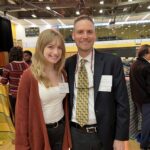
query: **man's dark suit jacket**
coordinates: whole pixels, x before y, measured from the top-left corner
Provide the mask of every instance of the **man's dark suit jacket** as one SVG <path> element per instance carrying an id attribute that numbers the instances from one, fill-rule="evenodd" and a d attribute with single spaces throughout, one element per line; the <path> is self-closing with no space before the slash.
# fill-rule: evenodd
<path id="1" fill-rule="evenodd" d="M 143 104 L 150 103 L 150 63 L 143 58 L 137 58 L 137 59 L 132 65 L 130 71 L 130 76 L 131 92 L 133 101 L 139 105 L 140 107 Z"/>
<path id="2" fill-rule="evenodd" d="M 126 87 L 124 74 L 123 72 L 122 63 L 119 57 L 111 55 L 111 54 L 102 53 L 95 50 L 94 76 L 94 89 L 95 113 L 98 126 L 98 134 L 103 145 L 104 150 L 112 150 L 113 143 L 114 139 L 119 140 L 128 140 L 129 132 L 129 107 L 127 91 Z M 68 76 L 69 87 L 70 93 L 69 105 L 70 109 L 70 120 L 72 115 L 73 102 L 74 90 L 75 72 L 77 61 L 77 55 L 74 55 L 66 60 L 66 69 Z M 110 92 L 102 92 L 98 91 L 101 78 L 102 75 L 112 75 L 113 79 L 112 84 L 112 91 Z"/>

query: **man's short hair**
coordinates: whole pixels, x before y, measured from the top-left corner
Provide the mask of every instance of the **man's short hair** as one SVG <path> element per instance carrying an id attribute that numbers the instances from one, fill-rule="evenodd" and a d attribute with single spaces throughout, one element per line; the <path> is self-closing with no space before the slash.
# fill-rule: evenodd
<path id="1" fill-rule="evenodd" d="M 82 15 L 78 17 L 74 20 L 74 25 L 79 21 L 83 20 L 87 20 L 91 22 L 91 24 L 92 22 L 94 26 L 94 24 L 93 20 L 90 16 L 86 15 Z"/>
<path id="2" fill-rule="evenodd" d="M 23 52 L 23 53 L 27 53 L 28 54 L 32 57 L 32 52 L 28 51 L 30 50 L 26 50 L 24 51 Z"/>
<path id="3" fill-rule="evenodd" d="M 143 57 L 147 54 L 149 54 L 150 52 L 150 45 L 146 44 L 144 45 L 143 45 L 139 48 L 138 53 L 138 57 L 142 58 Z"/>

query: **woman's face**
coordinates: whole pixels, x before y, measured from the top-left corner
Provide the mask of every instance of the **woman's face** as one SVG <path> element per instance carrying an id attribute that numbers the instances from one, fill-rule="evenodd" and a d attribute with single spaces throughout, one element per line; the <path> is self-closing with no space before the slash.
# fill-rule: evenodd
<path id="1" fill-rule="evenodd" d="M 55 40 L 53 41 L 47 45 L 46 46 L 44 49 L 44 50 L 43 54 L 46 60 L 51 64 L 55 64 L 61 59 L 62 53 L 63 50 L 61 45 L 59 41 L 57 40 Z"/>

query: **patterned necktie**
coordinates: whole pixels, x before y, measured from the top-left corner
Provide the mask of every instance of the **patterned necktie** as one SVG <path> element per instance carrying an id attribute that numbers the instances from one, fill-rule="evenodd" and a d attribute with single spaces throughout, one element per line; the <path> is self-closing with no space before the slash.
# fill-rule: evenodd
<path id="1" fill-rule="evenodd" d="M 87 71 L 85 67 L 85 61 L 87 61 L 83 59 L 82 58 L 81 63 L 78 74 L 78 82 L 77 95 L 76 110 L 76 118 L 78 122 L 81 126 L 85 126 L 83 125 L 87 124 L 88 120 L 88 103 L 89 91 L 88 84 L 89 86 L 88 79 Z"/>

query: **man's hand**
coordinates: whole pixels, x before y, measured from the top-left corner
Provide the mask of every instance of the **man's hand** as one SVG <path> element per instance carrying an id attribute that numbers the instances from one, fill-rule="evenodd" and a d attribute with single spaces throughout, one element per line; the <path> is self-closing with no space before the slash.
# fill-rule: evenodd
<path id="1" fill-rule="evenodd" d="M 114 140 L 113 149 L 116 150 L 125 150 L 125 142 L 124 141 Z"/>

